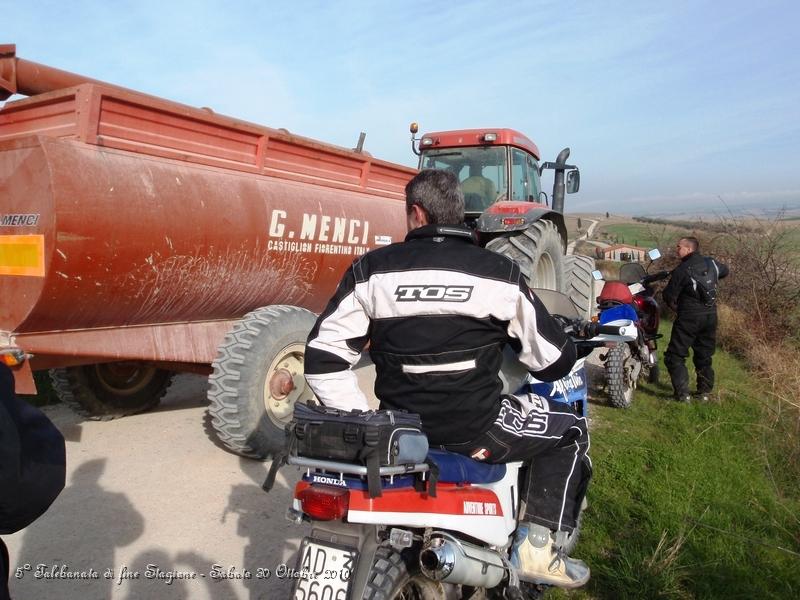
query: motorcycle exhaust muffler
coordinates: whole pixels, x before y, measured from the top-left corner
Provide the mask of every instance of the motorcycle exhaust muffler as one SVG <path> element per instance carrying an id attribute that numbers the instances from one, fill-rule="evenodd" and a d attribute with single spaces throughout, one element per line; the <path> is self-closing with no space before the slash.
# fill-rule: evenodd
<path id="1" fill-rule="evenodd" d="M 502 557 L 498 552 L 460 541 L 444 532 L 434 532 L 429 541 L 422 549 L 419 560 L 422 573 L 430 579 L 474 587 L 492 588 L 498 585 L 506 574 L 506 568 Z"/>

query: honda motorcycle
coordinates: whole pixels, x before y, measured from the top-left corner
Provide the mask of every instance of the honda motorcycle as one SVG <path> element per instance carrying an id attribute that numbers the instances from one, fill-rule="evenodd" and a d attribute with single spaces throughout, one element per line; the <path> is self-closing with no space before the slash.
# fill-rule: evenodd
<path id="1" fill-rule="evenodd" d="M 621 408 L 628 408 L 632 403 L 634 391 L 641 377 L 651 384 L 657 382 L 659 374 L 657 347 L 657 340 L 663 336 L 658 332 L 660 320 L 659 306 L 654 297 L 653 283 L 669 276 L 670 271 L 660 271 L 649 275 L 648 271 L 653 262 L 662 256 L 656 248 L 648 252 L 650 262 L 647 269 L 637 262 L 624 264 L 620 269 L 619 280 L 607 281 L 597 299 L 600 324 L 620 319 L 630 319 L 636 324 L 638 331 L 637 339 L 624 343 L 614 343 L 600 358 L 604 363 L 608 396 L 612 405 Z M 594 279 L 602 279 L 601 271 L 593 271 Z"/>
<path id="2" fill-rule="evenodd" d="M 489 464 L 447 451 L 429 450 L 425 463 L 380 467 L 381 494 L 375 497 L 367 493 L 368 468 L 362 464 L 326 461 L 297 455 L 286 460 L 306 471 L 295 488 L 292 504 L 286 518 L 297 523 L 311 522 L 311 534 L 302 540 L 296 568 L 293 596 L 296 600 L 394 600 L 413 598 L 428 600 L 465 599 L 534 598 L 540 595 L 541 586 L 521 582 L 509 559 L 520 510 L 520 470 L 524 463 Z M 579 345 L 597 347 L 610 342 L 634 340 L 639 333 L 629 319 L 603 325 L 573 320 L 563 315 L 559 318 Z M 582 364 L 558 384 L 545 384 L 556 390 L 550 397 L 562 396 L 569 401 L 569 391 L 578 387 L 575 373 L 582 370 Z M 518 383 L 544 392 L 541 382 L 531 381 L 523 368 L 518 375 L 506 373 L 506 386 L 519 390 Z M 558 306 L 550 306 L 552 315 L 558 314 Z M 572 305 L 566 296 L 559 294 L 567 305 Z M 580 410 L 585 410 L 585 392 Z M 434 471 L 437 482 L 432 490 Z"/>

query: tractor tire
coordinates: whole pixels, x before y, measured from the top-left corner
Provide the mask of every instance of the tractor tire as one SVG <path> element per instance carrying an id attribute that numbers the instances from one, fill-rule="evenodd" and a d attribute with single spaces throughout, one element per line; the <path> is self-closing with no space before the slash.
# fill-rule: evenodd
<path id="1" fill-rule="evenodd" d="M 409 573 L 408 567 L 400 554 L 391 548 L 382 547 L 377 550 L 372 569 L 368 575 L 363 600 L 403 600 L 407 599 L 424 600 L 446 600 L 447 596 L 443 584 L 429 579 L 421 575 Z"/>
<path id="2" fill-rule="evenodd" d="M 635 381 L 631 376 L 633 367 L 630 363 L 633 359 L 629 345 L 625 343 L 618 343 L 608 350 L 605 362 L 605 372 L 609 399 L 612 405 L 619 408 L 628 408 L 632 404 Z"/>
<path id="3" fill-rule="evenodd" d="M 586 320 L 590 319 L 595 307 L 595 300 L 593 292 L 594 286 L 594 280 L 591 273 L 595 268 L 594 258 L 582 255 L 569 255 L 564 257 L 565 285 L 565 292 L 575 306 L 581 318 Z"/>
<path id="4" fill-rule="evenodd" d="M 276 305 L 257 309 L 241 318 L 226 336 L 212 365 L 213 371 L 209 378 L 209 392 L 211 424 L 221 443 L 237 454 L 258 459 L 268 458 L 283 449 L 285 436 L 284 427 L 292 419 L 295 402 L 309 402 L 314 397 L 303 376 L 303 365 L 306 339 L 317 318 L 312 312 L 298 307 Z"/>
<path id="5" fill-rule="evenodd" d="M 77 412 L 88 417 L 114 418 L 144 412 L 157 406 L 171 384 L 173 372 L 137 362 L 129 361 L 97 364 L 82 366 L 53 369 L 49 372 L 53 388 L 60 400 L 73 408 Z"/>
<path id="6" fill-rule="evenodd" d="M 562 240 L 554 223 L 546 220 L 535 221 L 528 229 L 510 236 L 503 236 L 492 239 L 487 243 L 486 248 L 513 259 L 518 263 L 527 284 L 532 288 L 540 288 L 563 292 L 565 288 Z"/>

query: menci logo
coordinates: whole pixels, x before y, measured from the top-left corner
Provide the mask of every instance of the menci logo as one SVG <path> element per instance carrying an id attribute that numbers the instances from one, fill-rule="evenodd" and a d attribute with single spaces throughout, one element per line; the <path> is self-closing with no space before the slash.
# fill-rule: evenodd
<path id="1" fill-rule="evenodd" d="M 398 302 L 428 301 L 431 302 L 437 301 L 446 302 L 467 302 L 470 298 L 474 286 L 453 286 L 431 285 L 424 286 L 402 285 L 397 287 L 394 293 Z"/>

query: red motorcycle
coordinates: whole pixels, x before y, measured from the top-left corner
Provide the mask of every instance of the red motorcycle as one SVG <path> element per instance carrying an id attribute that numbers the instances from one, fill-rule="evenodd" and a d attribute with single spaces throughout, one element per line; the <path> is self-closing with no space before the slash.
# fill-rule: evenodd
<path id="1" fill-rule="evenodd" d="M 601 324 L 620 319 L 630 319 L 636 323 L 639 334 L 636 340 L 612 345 L 606 354 L 599 356 L 604 363 L 610 404 L 625 409 L 630 406 L 638 380 L 643 377 L 650 383 L 657 383 L 659 375 L 657 340 L 662 336 L 658 332 L 660 320 L 659 306 L 654 297 L 653 283 L 669 276 L 670 271 L 660 271 L 649 275 L 648 270 L 654 260 L 660 258 L 660 252 L 655 249 L 648 252 L 650 262 L 647 269 L 637 262 L 624 264 L 620 270 L 620 279 L 606 282 L 598 298 L 599 320 Z M 603 278 L 599 270 L 592 273 L 597 280 Z"/>

